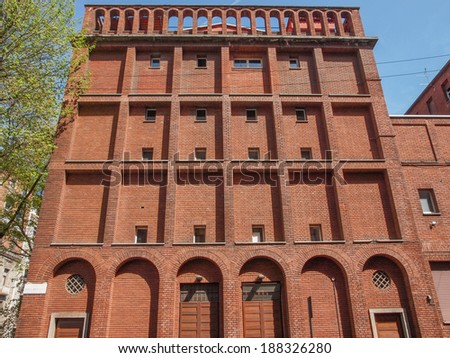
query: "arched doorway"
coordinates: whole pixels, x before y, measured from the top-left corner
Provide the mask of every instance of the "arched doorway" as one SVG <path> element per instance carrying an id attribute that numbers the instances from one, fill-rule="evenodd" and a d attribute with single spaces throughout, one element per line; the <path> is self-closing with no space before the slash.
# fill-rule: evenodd
<path id="1" fill-rule="evenodd" d="M 265 258 L 256 258 L 246 262 L 240 272 L 240 278 L 242 294 L 243 330 L 245 338 L 280 338 L 284 337 L 282 302 L 284 282 L 284 275 L 279 266 L 269 259 Z"/>
<path id="2" fill-rule="evenodd" d="M 48 311 L 50 314 L 50 321 L 48 337 L 53 338 L 78 338 L 89 337 L 91 317 L 92 317 L 96 278 L 95 271 L 89 262 L 81 259 L 73 259 L 65 262 L 55 269 L 55 273 L 49 284 L 49 294 Z"/>
<path id="3" fill-rule="evenodd" d="M 368 310 L 373 337 L 378 338 L 403 338 L 410 337 L 415 335 L 410 324 L 412 316 L 412 312 L 409 303 L 409 290 L 406 284 L 403 272 L 397 264 L 387 257 L 381 256 L 374 256 L 365 263 L 362 274 L 363 280 L 366 306 Z"/>
<path id="4" fill-rule="evenodd" d="M 222 274 L 217 266 L 208 260 L 204 259 L 194 259 L 185 263 L 179 270 L 177 276 L 177 281 L 179 285 L 179 312 L 178 329 L 180 338 L 216 338 L 221 337 L 223 329 L 220 323 L 221 321 Z"/>

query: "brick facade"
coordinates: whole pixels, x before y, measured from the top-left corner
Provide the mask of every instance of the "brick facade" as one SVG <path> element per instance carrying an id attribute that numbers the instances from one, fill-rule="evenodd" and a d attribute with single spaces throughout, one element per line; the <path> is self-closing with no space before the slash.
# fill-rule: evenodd
<path id="1" fill-rule="evenodd" d="M 358 8 L 133 7 L 91 6 L 86 6 L 84 26 L 98 42 L 85 67 L 91 77 L 91 86 L 79 100 L 77 116 L 58 139 L 58 147 L 53 155 L 28 279 L 29 283 L 49 283 L 45 293 L 24 295 L 17 336 L 22 337 L 47 337 L 56 315 L 85 313 L 87 337 L 177 337 L 186 330 L 183 307 L 197 307 L 194 301 L 180 301 L 182 285 L 217 284 L 219 290 L 208 298 L 211 312 L 215 306 L 219 337 L 245 337 L 252 329 L 251 317 L 267 318 L 258 300 L 243 299 L 243 286 L 262 287 L 282 287 L 279 294 L 261 294 L 260 303 L 272 296 L 274 310 L 259 328 L 262 336 L 305 337 L 375 337 L 380 317 L 396 316 L 404 324 L 403 330 L 411 337 L 450 337 L 449 326 L 444 324 L 429 262 L 450 261 L 449 140 L 450 117 L 392 117 L 388 115 L 372 51 L 377 39 L 364 35 Z M 439 212 L 423 215 L 418 190 L 432 190 Z M 85 288 L 78 294 L 70 294 L 65 287 L 68 277 L 77 274 L 84 278 Z M 136 228 L 147 228 L 146 242 L 136 243 Z M 142 148 L 153 149 L 153 160 L 142 161 Z M 193 243 L 197 227 L 204 228 L 205 239 Z M 196 148 L 206 149 L 206 160 L 195 160 Z M 254 242 L 254 227 L 262 229 L 263 242 Z M 259 159 L 247 160 L 251 148 L 259 150 Z M 146 120 L 146 109 L 156 110 L 155 120 Z M 198 109 L 206 109 L 206 121 L 195 117 Z M 301 159 L 304 149 L 311 151 L 311 159 Z M 312 239 L 313 229 L 318 227 L 321 235 Z M 248 118 L 248 110 L 256 110 L 256 118 Z M 305 110 L 306 118 L 298 118 L 298 110 Z"/>

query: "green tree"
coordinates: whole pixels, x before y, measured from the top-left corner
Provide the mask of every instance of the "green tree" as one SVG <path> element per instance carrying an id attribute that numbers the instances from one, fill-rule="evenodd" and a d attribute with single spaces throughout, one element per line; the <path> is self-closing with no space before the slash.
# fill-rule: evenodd
<path id="1" fill-rule="evenodd" d="M 23 273 L 15 281 L 19 292 L 23 291 L 26 268 L 33 245 L 33 240 L 50 156 L 55 146 L 55 140 L 64 124 L 71 120 L 75 109 L 78 96 L 83 92 L 88 82 L 88 76 L 83 74 L 82 67 L 92 46 L 87 44 L 85 35 L 77 32 L 74 18 L 74 0 L 0 0 L 0 36 L 1 41 L 0 60 L 0 180 L 2 186 L 0 193 L 0 255 L 17 258 L 18 271 Z M 0 313 L 5 319 L 3 323 L 3 336 L 13 338 L 21 300 L 13 297 L 3 308 Z"/>
<path id="2" fill-rule="evenodd" d="M 4 0 L 0 5 L 1 16 L 0 33 L 2 44 L 0 63 L 0 94 L 1 98 L 0 111 L 0 180 L 5 194 L 5 207 L 0 209 L 2 218 L 0 225 L 1 250 L 10 250 L 20 255 L 29 256 L 32 248 L 32 241 L 36 220 L 28 214 L 39 209 L 50 156 L 54 148 L 57 124 L 60 117 L 69 118 L 75 107 L 76 99 L 85 87 L 87 81 L 86 76 L 78 73 L 87 56 L 86 36 L 77 32 L 74 19 L 74 0 Z"/>

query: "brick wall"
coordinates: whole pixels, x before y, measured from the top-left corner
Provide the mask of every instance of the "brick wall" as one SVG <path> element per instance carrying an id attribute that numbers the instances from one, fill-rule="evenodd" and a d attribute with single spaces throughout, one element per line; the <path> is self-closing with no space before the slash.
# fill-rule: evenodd
<path id="1" fill-rule="evenodd" d="M 157 272 L 152 264 L 143 260 L 134 260 L 124 264 L 118 271 L 113 281 L 113 286 L 112 295 L 110 301 L 110 310 L 108 326 L 108 337 L 121 338 L 133 337 L 137 338 L 156 337 L 157 333 L 158 301 L 159 277 Z"/>
<path id="2" fill-rule="evenodd" d="M 64 189 L 64 202 L 60 216 L 60 224 L 57 237 L 55 241 L 62 243 L 94 243 L 103 241 L 104 214 L 106 209 L 106 203 L 108 192 L 101 183 L 102 179 L 101 175 L 91 174 L 92 175 L 75 174 L 68 174 L 66 180 L 66 185 Z"/>
<path id="3" fill-rule="evenodd" d="M 235 28 L 236 33 L 217 36 L 220 29 L 205 28 L 207 34 L 195 35 L 196 30 L 170 29 L 180 36 L 168 35 L 167 16 L 181 13 L 177 7 L 146 8 L 150 16 L 147 28 L 138 31 L 138 16 L 131 30 L 124 31 L 124 9 L 118 9 L 120 16 L 117 30 L 109 33 L 111 7 L 87 6 L 85 24 L 95 35 L 102 34 L 85 68 L 91 72 L 91 87 L 79 100 L 79 108 L 73 121 L 68 121 L 51 162 L 38 231 L 28 279 L 32 283 L 49 282 L 46 295 L 24 295 L 18 330 L 19 337 L 44 337 L 48 334 L 50 314 L 67 310 L 83 310 L 91 315 L 89 337 L 177 337 L 179 333 L 179 284 L 194 282 L 200 274 L 203 282 L 219 283 L 220 337 L 244 337 L 242 282 L 275 281 L 282 283 L 281 323 L 285 337 L 310 337 L 307 298 L 312 296 L 314 337 L 373 337 L 368 310 L 378 308 L 405 309 L 411 334 L 418 337 L 450 336 L 436 305 L 427 304 L 426 297 L 435 294 L 428 262 L 449 261 L 447 189 L 449 147 L 447 118 L 389 118 L 380 85 L 378 75 L 372 50 L 376 40 L 364 37 L 358 9 L 250 9 L 192 8 L 196 15 L 247 15 L 294 15 L 294 33 L 281 26 L 282 38 L 273 37 L 270 30 Z M 433 188 L 441 211 L 432 230 L 418 203 L 417 189 L 424 186 Z M 88 286 L 79 296 L 67 298 L 64 283 L 70 273 L 82 274 Z M 320 17 L 330 15 L 338 20 L 334 31 L 322 27 L 320 42 L 315 37 L 313 14 Z M 371 282 L 374 270 L 384 270 L 392 279 L 391 289 L 381 292 Z M 262 68 L 233 69 L 233 59 L 262 59 Z M 148 244 L 134 244 L 135 225 L 148 225 Z M 309 224 L 322 224 L 323 242 L 309 242 Z M 192 243 L 194 225 L 206 226 L 206 244 Z M 264 225 L 265 243 L 252 243 L 252 225 Z M 190 161 L 195 147 L 206 148 L 208 162 Z M 243 162 L 248 156 L 248 148 L 260 148 L 261 161 Z M 299 160 L 301 147 L 312 148 L 314 162 Z M 104 28 L 93 30 L 97 11 L 106 13 Z M 139 162 L 143 148 L 153 148 L 154 161 Z M 295 108 L 306 108 L 308 122 L 296 123 Z M 145 108 L 156 108 L 156 122 L 144 122 Z M 207 122 L 195 122 L 195 109 L 206 108 Z M 246 121 L 246 109 L 257 109 L 257 122 Z M 207 69 L 196 68 L 197 56 L 207 56 Z M 151 56 L 160 56 L 160 69 L 149 68 Z M 298 58 L 301 69 L 289 70 L 289 58 Z M 114 181 L 106 188 L 101 182 L 110 172 Z M 311 165 L 315 168 L 308 180 L 298 181 L 296 176 L 305 178 Z M 155 26 L 155 16 L 161 15 L 162 27 Z M 299 28 L 304 18 L 308 28 Z M 321 184 L 313 183 L 314 179 L 323 179 Z"/>

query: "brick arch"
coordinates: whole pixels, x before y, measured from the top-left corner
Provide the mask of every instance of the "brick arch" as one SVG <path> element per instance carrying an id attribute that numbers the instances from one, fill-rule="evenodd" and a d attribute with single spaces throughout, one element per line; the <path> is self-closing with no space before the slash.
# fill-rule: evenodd
<path id="1" fill-rule="evenodd" d="M 135 9 L 131 8 L 126 8 L 123 10 L 124 22 L 124 31 L 132 31 L 134 25 L 137 20 L 136 15 L 138 13 Z M 127 15 L 131 15 L 132 17 L 131 23 L 128 23 L 127 20 Z"/>
<path id="2" fill-rule="evenodd" d="M 334 30 L 335 30 L 334 34 L 337 35 L 341 35 L 340 33 L 339 20 L 339 16 L 337 12 L 333 11 L 329 10 L 331 11 L 327 11 L 326 16 L 326 23 L 328 27 L 330 26 L 329 21 L 331 18 L 334 23 Z M 331 31 L 330 32 L 331 34 Z"/>
<path id="3" fill-rule="evenodd" d="M 339 250 L 335 250 L 328 248 L 312 248 L 301 253 L 298 262 L 293 270 L 295 275 L 297 276 L 301 275 L 304 266 L 312 259 L 319 257 L 327 258 L 334 262 L 342 271 L 345 277 L 349 277 L 355 274 L 356 270 L 353 261 L 350 257 Z"/>
<path id="4" fill-rule="evenodd" d="M 208 18 L 209 12 L 206 8 L 198 8 L 196 12 L 198 17 L 204 16 L 204 17 Z"/>
<path id="5" fill-rule="evenodd" d="M 194 10 L 191 8 L 186 8 L 182 10 L 182 15 L 183 19 L 186 17 L 193 17 L 194 15 Z"/>
<path id="6" fill-rule="evenodd" d="M 284 27 L 287 33 L 291 33 L 297 35 L 298 30 L 297 27 L 296 16 L 297 14 L 292 10 L 288 9 L 284 11 L 283 11 L 281 15 L 283 15 L 281 17 L 283 22 L 282 22 L 281 26 Z M 286 26 L 285 22 L 285 18 L 289 18 L 287 26 Z"/>
<path id="7" fill-rule="evenodd" d="M 120 18 L 124 16 L 124 13 L 118 8 L 110 8 L 108 12 L 109 28 L 107 30 L 112 32 L 113 31 L 117 32 L 121 30 L 119 28 L 120 22 Z M 112 18 L 113 14 L 118 14 L 119 18 L 117 19 L 117 23 L 114 23 L 113 25 L 113 20 Z M 114 26 L 114 30 L 113 28 Z"/>
<path id="8" fill-rule="evenodd" d="M 246 8 L 244 9 L 238 10 L 239 14 L 240 12 L 241 17 L 247 17 L 251 19 L 252 11 Z"/>
<path id="9" fill-rule="evenodd" d="M 60 261 L 53 269 L 53 276 L 49 278 L 47 292 L 44 298 L 43 318 L 42 323 L 47 326 L 48 322 L 56 323 L 50 319 L 52 314 L 60 314 L 64 315 L 69 312 L 85 312 L 89 313 L 88 318 L 86 335 L 90 337 L 90 332 L 91 322 L 96 319 L 93 317 L 95 296 L 97 295 L 97 288 L 98 275 L 91 263 L 84 258 L 74 256 Z M 69 291 L 66 286 L 69 281 L 69 278 L 74 275 L 80 275 L 84 281 L 84 287 L 79 291 Z M 48 327 L 42 326 L 42 333 L 48 332 Z"/>
<path id="10" fill-rule="evenodd" d="M 147 250 L 141 249 L 135 249 L 130 251 L 121 251 L 114 256 L 111 260 L 107 271 L 105 274 L 105 279 L 112 279 L 116 274 L 122 266 L 128 262 L 135 260 L 142 260 L 147 261 L 154 266 L 160 276 L 161 269 L 163 265 L 164 260 L 159 253 L 151 253 Z"/>
<path id="11" fill-rule="evenodd" d="M 213 260 L 202 257 L 198 257 L 187 260 L 183 263 L 179 268 L 177 272 L 177 280 L 184 274 L 183 271 L 185 269 L 190 267 L 188 266 L 194 266 L 198 265 L 201 266 L 205 263 L 210 266 L 205 268 L 207 272 L 202 272 L 202 276 L 208 281 L 211 281 L 207 278 L 211 274 L 207 271 L 210 271 L 211 265 L 214 271 L 211 276 L 216 279 L 211 280 L 214 281 L 221 282 L 223 279 L 223 275 L 221 269 Z M 199 267 L 200 271 L 203 271 L 204 267 Z"/>
<path id="12" fill-rule="evenodd" d="M 213 17 L 217 17 L 215 16 L 222 18 L 224 13 L 224 11 L 219 9 L 213 9 L 213 12 L 212 10 L 211 15 Z"/>
<path id="13" fill-rule="evenodd" d="M 307 11 L 301 10 L 303 11 L 299 11 L 297 14 L 299 21 L 299 27 L 300 25 L 299 31 L 299 35 L 303 33 L 302 32 L 307 35 L 311 35 L 313 30 L 310 26 L 310 21 L 311 13 Z M 301 19 L 304 18 L 305 22 L 306 23 L 302 23 Z M 306 25 L 306 29 L 304 28 Z"/>
<path id="14" fill-rule="evenodd" d="M 204 259 L 214 264 L 219 270 L 222 274 L 222 279 L 225 273 L 229 272 L 229 265 L 223 261 L 223 260 L 220 256 L 215 254 L 210 251 L 200 252 L 196 250 L 191 250 L 179 255 L 175 256 L 171 259 L 164 261 L 164 263 L 161 267 L 161 272 L 167 273 L 167 277 L 176 277 L 179 270 L 183 265 L 192 260 L 197 259 Z"/>
<path id="15" fill-rule="evenodd" d="M 214 261 L 209 258 L 203 257 L 195 257 L 185 260 L 179 267 L 176 276 L 176 286 L 174 289 L 174 295 L 177 308 L 175 311 L 174 326 L 175 331 L 179 332 L 179 336 L 184 338 L 201 337 L 213 337 L 211 338 L 223 337 L 223 274 L 220 268 Z M 196 320 L 196 324 L 192 326 L 192 320 Z"/>
<path id="16" fill-rule="evenodd" d="M 237 18 L 238 13 L 239 12 L 235 10 L 237 9 L 227 9 L 225 13 L 226 17 L 233 17 Z"/>
<path id="17" fill-rule="evenodd" d="M 97 277 L 100 277 L 104 272 L 104 260 L 98 256 L 90 253 L 83 250 L 75 250 L 73 251 L 60 253 L 59 255 L 51 256 L 42 264 L 40 270 L 36 274 L 34 279 L 37 281 L 46 281 L 51 278 L 52 278 L 58 269 L 68 262 L 74 260 L 82 260 L 88 263 L 93 269 Z"/>
<path id="18" fill-rule="evenodd" d="M 96 8 L 94 12 L 93 11 L 94 19 L 94 27 L 95 31 L 97 31 L 102 32 L 104 29 L 106 18 L 107 10 L 104 8 Z M 103 16 L 103 23 L 100 23 L 100 21 L 98 21 L 98 16 Z"/>
<path id="19" fill-rule="evenodd" d="M 352 312 L 349 298 L 348 279 L 342 268 L 335 259 L 327 256 L 314 256 L 307 261 L 303 267 L 302 272 L 298 280 L 297 291 L 299 301 L 298 304 L 301 308 L 301 312 L 308 312 L 312 309 L 312 318 L 305 314 L 301 318 L 303 327 L 312 327 L 310 333 L 314 338 L 319 337 L 333 337 L 337 338 L 346 337 L 352 337 L 353 331 L 351 316 L 350 312 Z"/>
<path id="20" fill-rule="evenodd" d="M 112 280 L 112 288 L 109 303 L 108 331 L 106 336 L 117 338 L 139 338 L 156 337 L 157 333 L 160 276 L 156 267 L 152 262 L 145 258 L 139 257 L 135 257 L 127 259 L 119 266 Z"/>
<path id="21" fill-rule="evenodd" d="M 397 265 L 402 272 L 405 278 L 409 276 L 415 277 L 421 275 L 421 272 L 417 268 L 417 264 L 413 259 L 409 257 L 403 252 L 398 251 L 394 249 L 384 248 L 373 248 L 369 249 L 365 248 L 366 249 L 359 250 L 355 256 L 360 259 L 355 263 L 356 272 L 362 272 L 367 262 L 372 258 L 376 256 L 381 256 L 391 260 Z"/>
<path id="22" fill-rule="evenodd" d="M 317 10 L 312 12 L 312 16 L 314 25 L 314 34 L 317 35 L 322 35 L 322 36 L 326 34 L 326 28 L 325 30 L 326 24 L 325 17 L 323 12 Z M 319 29 L 318 24 L 313 20 L 318 19 L 319 21 L 320 27 L 320 31 L 317 29 Z"/>
<path id="23" fill-rule="evenodd" d="M 349 22 L 347 23 L 349 24 L 343 24 L 343 27 L 344 33 L 348 33 L 354 37 L 355 31 L 352 14 L 348 11 L 343 10 L 343 11 L 340 12 L 338 17 L 340 22 L 341 21 L 344 19 Z"/>
<path id="24" fill-rule="evenodd" d="M 291 262 L 286 260 L 285 256 L 282 253 L 275 249 L 258 249 L 251 252 L 242 253 L 237 257 L 235 258 L 233 270 L 231 277 L 239 277 L 241 269 L 245 264 L 253 259 L 262 258 L 268 259 L 274 262 L 280 269 L 283 274 L 284 279 L 291 274 Z"/>
<path id="25" fill-rule="evenodd" d="M 404 310 L 412 336 L 415 337 L 420 335 L 414 307 L 414 302 L 408 274 L 401 262 L 393 255 L 383 253 L 371 254 L 365 262 L 360 275 L 361 277 L 366 311 L 373 309 L 382 309 L 386 310 L 402 308 Z M 390 284 L 386 287 L 377 287 L 372 280 L 376 271 L 382 271 L 388 275 L 390 279 Z M 409 272 L 412 276 L 420 277 L 420 274 L 413 274 Z"/>

